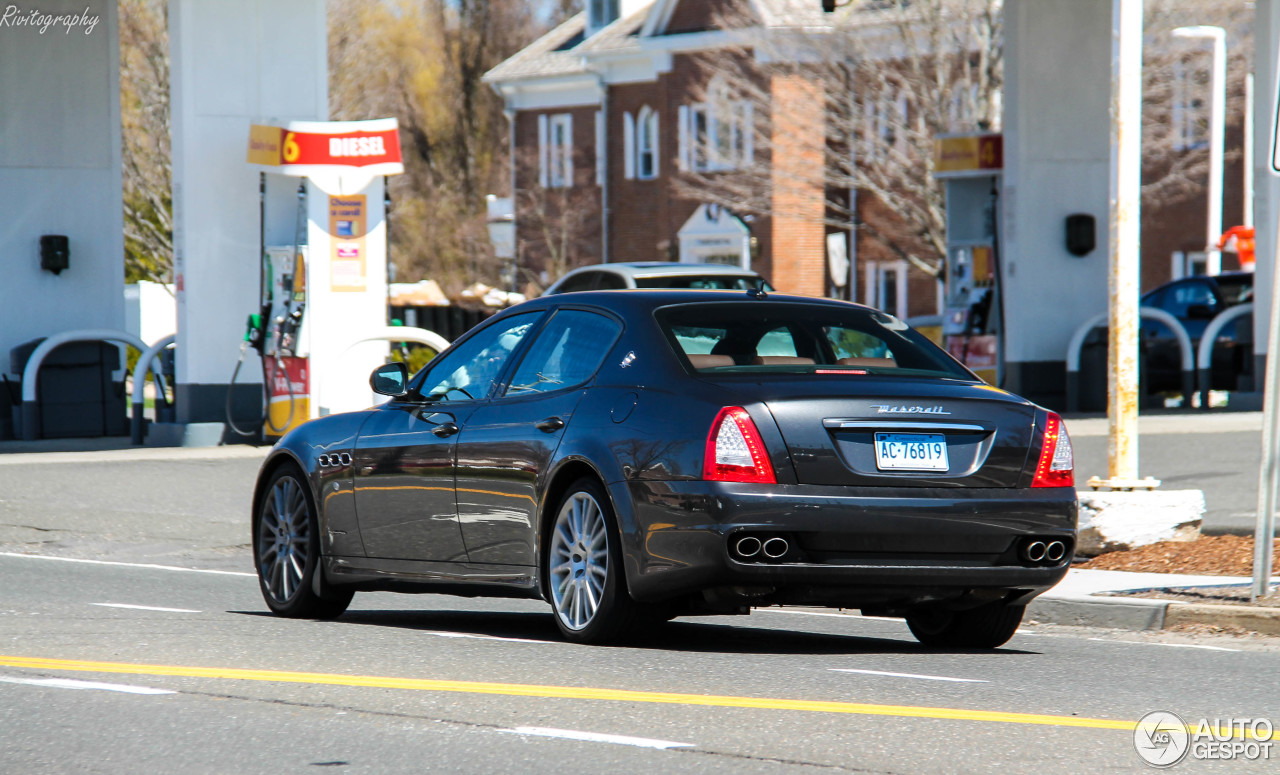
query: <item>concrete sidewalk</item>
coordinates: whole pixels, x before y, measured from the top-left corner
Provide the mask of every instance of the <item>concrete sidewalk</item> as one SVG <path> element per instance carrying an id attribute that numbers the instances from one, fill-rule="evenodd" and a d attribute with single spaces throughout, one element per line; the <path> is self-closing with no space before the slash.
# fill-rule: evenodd
<path id="1" fill-rule="evenodd" d="M 1194 604 L 1147 598 L 1103 596 L 1108 592 L 1130 592 L 1156 589 L 1223 586 L 1248 587 L 1252 579 L 1245 577 L 1147 573 L 1078 569 L 1072 568 L 1060 584 L 1028 605 L 1026 619 L 1043 623 L 1139 630 L 1157 630 L 1185 624 L 1240 628 L 1280 637 L 1280 609 L 1248 606 Z M 1280 577 L 1272 577 L 1272 585 L 1280 583 Z"/>

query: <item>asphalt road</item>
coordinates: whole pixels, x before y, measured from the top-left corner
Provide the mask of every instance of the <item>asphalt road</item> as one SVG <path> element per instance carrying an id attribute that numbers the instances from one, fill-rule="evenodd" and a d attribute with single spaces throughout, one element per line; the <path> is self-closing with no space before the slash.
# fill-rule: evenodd
<path id="1" fill-rule="evenodd" d="M 1261 412 L 1179 411 L 1174 413 L 1148 414 L 1140 417 L 1139 458 L 1139 476 L 1150 476 L 1162 481 L 1162 489 L 1198 489 L 1204 492 L 1206 507 L 1203 525 L 1204 533 L 1253 535 L 1256 523 L 1257 490 L 1261 455 Z M 1108 442 L 1106 417 L 1067 418 L 1076 459 L 1076 480 L 1078 489 L 1086 489 L 1084 484 L 1090 476 L 1108 477 Z"/>
<path id="2" fill-rule="evenodd" d="M 765 609 L 748 616 L 678 620 L 625 647 L 584 647 L 559 642 L 547 607 L 540 602 L 361 593 L 345 616 L 330 622 L 284 620 L 267 615 L 248 565 L 247 506 L 257 453 L 212 459 L 190 456 L 169 462 L 127 453 L 40 460 L 0 459 L 0 765 L 0 772 L 534 772 L 593 771 L 997 773 L 1147 772 L 1132 746 L 1132 723 L 1152 710 L 1173 710 L 1193 724 L 1201 717 L 1280 717 L 1273 676 L 1280 670 L 1280 641 L 1185 634 L 1155 634 L 1026 625 L 1007 647 L 993 652 L 936 652 L 917 645 L 902 622 L 807 610 Z M 1276 762 L 1187 762 L 1179 770 L 1274 773 Z"/>

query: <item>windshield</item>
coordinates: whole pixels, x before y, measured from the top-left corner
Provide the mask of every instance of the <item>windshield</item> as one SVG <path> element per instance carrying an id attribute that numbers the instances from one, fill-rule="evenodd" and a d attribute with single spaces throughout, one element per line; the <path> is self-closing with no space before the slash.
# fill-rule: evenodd
<path id="1" fill-rule="evenodd" d="M 1253 275 L 1218 275 L 1215 279 L 1220 293 L 1226 305 L 1231 306 L 1252 300 L 1253 282 Z"/>
<path id="2" fill-rule="evenodd" d="M 788 302 L 755 301 L 740 303 L 716 303 L 667 307 L 656 311 L 656 319 L 675 350 L 695 371 L 721 373 L 795 373 L 836 375 L 891 374 L 901 376 L 945 377 L 971 380 L 975 377 L 931 342 L 892 315 L 868 309 Z"/>
<path id="3" fill-rule="evenodd" d="M 746 290 L 762 286 L 768 293 L 774 290 L 766 281 L 755 275 L 734 275 L 714 274 L 710 275 L 682 274 L 681 275 L 645 276 L 635 278 L 636 287 L 643 289 L 699 289 L 722 290 Z"/>

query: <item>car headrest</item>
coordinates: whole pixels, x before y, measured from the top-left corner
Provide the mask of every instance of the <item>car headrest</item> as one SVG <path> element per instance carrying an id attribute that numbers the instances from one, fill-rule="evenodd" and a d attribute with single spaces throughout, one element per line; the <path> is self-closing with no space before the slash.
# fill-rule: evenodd
<path id="1" fill-rule="evenodd" d="M 735 361 L 731 356 L 725 355 L 699 354 L 686 354 L 692 366 L 698 370 L 728 366 L 735 366 Z"/>
<path id="2" fill-rule="evenodd" d="M 811 358 L 788 356 L 756 356 L 753 361 L 753 365 L 814 365 L 815 361 Z"/>

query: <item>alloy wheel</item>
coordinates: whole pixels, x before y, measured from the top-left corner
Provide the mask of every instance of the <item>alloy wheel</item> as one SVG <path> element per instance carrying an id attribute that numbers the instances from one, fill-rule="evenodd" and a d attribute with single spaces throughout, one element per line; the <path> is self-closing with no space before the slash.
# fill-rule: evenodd
<path id="1" fill-rule="evenodd" d="M 578 491 L 562 505 L 553 528 L 550 550 L 550 573 L 552 604 L 562 624 L 570 630 L 581 630 L 591 623 L 602 603 L 609 574 L 609 558 L 607 524 L 599 504 L 590 493 Z"/>
<path id="2" fill-rule="evenodd" d="M 267 593 L 278 603 L 286 603 L 295 595 L 303 580 L 308 560 L 310 533 L 310 517 L 307 499 L 297 480 L 291 476 L 284 476 L 277 480 L 264 502 L 258 531 L 259 573 Z"/>

